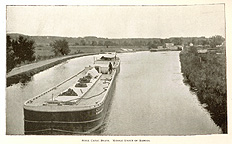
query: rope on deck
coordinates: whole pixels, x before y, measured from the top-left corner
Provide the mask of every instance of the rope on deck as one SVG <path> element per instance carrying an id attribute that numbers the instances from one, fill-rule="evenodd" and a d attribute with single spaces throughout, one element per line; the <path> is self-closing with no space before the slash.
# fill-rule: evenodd
<path id="1" fill-rule="evenodd" d="M 85 98 L 84 97 L 73 99 L 76 100 L 80 100 L 75 104 L 78 105 L 79 104 L 81 99 L 84 99 L 85 100 L 93 98 L 99 96 L 103 93 L 107 91 L 106 87 L 104 87 L 102 92 L 101 92 L 98 94 Z M 71 101 L 72 101 L 72 100 L 71 99 Z"/>
<path id="2" fill-rule="evenodd" d="M 104 87 L 102 92 L 101 92 L 98 94 L 85 98 L 84 97 L 80 99 L 90 99 L 94 97 L 96 97 L 100 95 L 106 91 L 108 87 Z"/>

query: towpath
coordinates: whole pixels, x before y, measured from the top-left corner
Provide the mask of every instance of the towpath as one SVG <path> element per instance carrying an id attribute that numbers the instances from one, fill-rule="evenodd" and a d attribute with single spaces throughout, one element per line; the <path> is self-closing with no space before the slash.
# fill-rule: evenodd
<path id="1" fill-rule="evenodd" d="M 29 71 L 34 69 L 39 68 L 51 63 L 58 61 L 58 60 L 69 59 L 77 57 L 81 57 L 82 56 L 94 54 L 95 53 L 85 53 L 83 54 L 79 54 L 66 56 L 55 58 L 50 59 L 41 61 L 34 63 L 29 64 L 18 67 L 17 67 L 13 69 L 8 73 L 6 75 L 7 78 L 21 73 Z"/>

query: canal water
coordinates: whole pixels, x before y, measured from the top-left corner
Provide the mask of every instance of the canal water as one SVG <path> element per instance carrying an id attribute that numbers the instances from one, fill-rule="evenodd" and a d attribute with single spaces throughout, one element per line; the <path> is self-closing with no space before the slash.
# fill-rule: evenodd
<path id="1" fill-rule="evenodd" d="M 118 54 L 121 60 L 121 70 L 116 79 L 116 85 L 112 100 L 106 117 L 103 126 L 92 134 L 113 135 L 188 135 L 217 134 L 221 134 L 221 129 L 215 125 L 208 112 L 203 107 L 198 100 L 196 95 L 190 91 L 188 86 L 183 83 L 183 79 L 180 68 L 179 56 L 179 52 L 175 51 L 176 52 L 142 52 Z M 70 60 L 35 75 L 28 81 L 24 81 L 24 83 L 18 83 L 6 88 L 6 126 L 7 134 L 24 134 L 23 117 L 23 103 L 28 99 L 46 90 L 70 77 L 93 62 L 93 56 L 87 56 Z"/>

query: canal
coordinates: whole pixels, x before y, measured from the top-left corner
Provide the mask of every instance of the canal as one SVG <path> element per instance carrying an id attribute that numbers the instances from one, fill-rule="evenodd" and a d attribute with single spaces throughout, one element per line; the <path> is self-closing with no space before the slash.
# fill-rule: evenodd
<path id="1" fill-rule="evenodd" d="M 221 129 L 214 123 L 209 114 L 199 102 L 196 95 L 190 91 L 188 86 L 183 83 L 183 79 L 180 68 L 179 56 L 179 52 L 139 52 L 135 53 L 130 53 L 118 54 L 121 60 L 121 70 L 116 80 L 116 85 L 112 100 L 106 117 L 103 126 L 92 134 L 113 135 L 188 135 L 217 134 L 221 134 Z M 28 99 L 44 91 L 70 77 L 93 62 L 93 56 L 85 56 L 87 57 L 76 58 L 60 64 L 54 67 L 39 73 L 35 75 L 28 80 L 21 83 L 15 84 L 6 88 L 6 126 L 7 134 L 24 134 L 23 115 L 23 103 Z"/>

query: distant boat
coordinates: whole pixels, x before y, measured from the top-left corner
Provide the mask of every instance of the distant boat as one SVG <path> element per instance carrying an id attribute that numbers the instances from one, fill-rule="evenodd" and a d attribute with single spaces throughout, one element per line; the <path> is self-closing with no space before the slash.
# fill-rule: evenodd
<path id="1" fill-rule="evenodd" d="M 157 52 L 159 50 L 152 48 L 151 47 L 150 52 Z"/>
<path id="2" fill-rule="evenodd" d="M 121 48 L 121 51 L 124 53 L 137 52 L 133 49 L 129 49 Z"/>
<path id="3" fill-rule="evenodd" d="M 103 122 L 110 101 L 112 96 L 112 92 L 114 88 L 116 75 L 120 72 L 120 59 L 116 55 L 116 53 L 108 53 L 101 56 L 95 60 L 93 65 L 85 68 L 81 71 L 68 79 L 39 95 L 32 98 L 28 100 L 24 103 L 24 134 L 34 135 L 41 134 L 39 135 L 60 134 L 87 134 L 95 130 L 101 126 Z M 112 66 L 112 71 L 110 71 L 109 66 L 110 62 Z"/>

